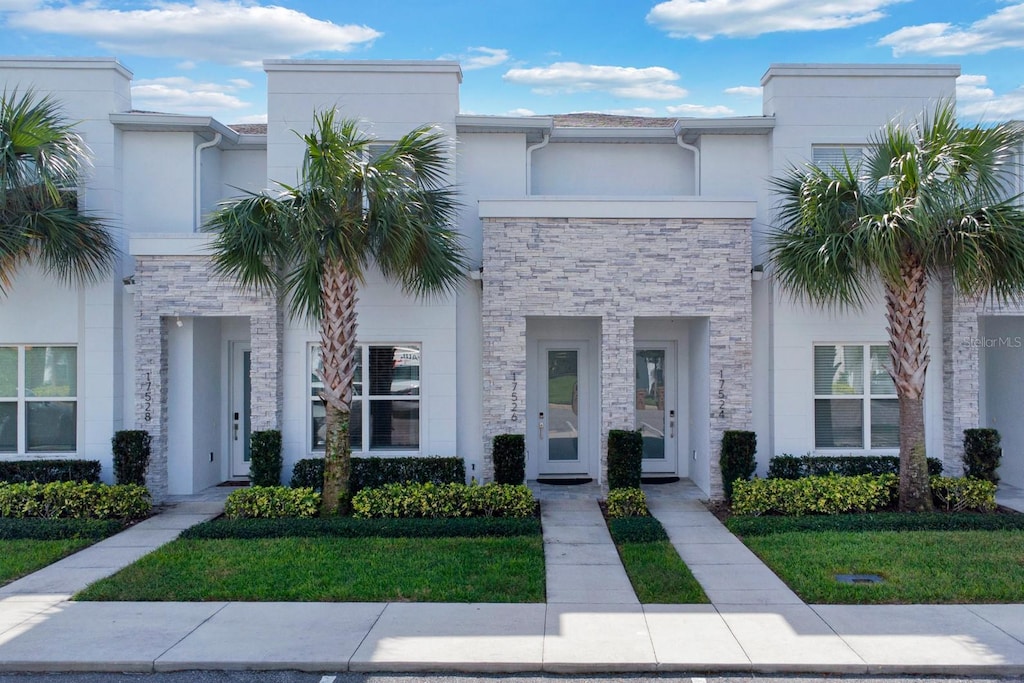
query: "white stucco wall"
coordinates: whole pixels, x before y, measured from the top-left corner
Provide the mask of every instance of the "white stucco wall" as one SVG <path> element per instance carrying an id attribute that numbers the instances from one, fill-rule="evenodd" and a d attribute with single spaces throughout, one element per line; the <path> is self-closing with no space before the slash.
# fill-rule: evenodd
<path id="1" fill-rule="evenodd" d="M 978 340 L 981 366 L 982 388 L 981 425 L 999 430 L 1002 438 L 1003 457 L 998 473 L 1002 481 L 1024 489 L 1024 422 L 1021 418 L 1021 407 L 1024 403 L 1024 316 L 994 316 L 981 318 Z"/>
<path id="2" fill-rule="evenodd" d="M 675 196 L 695 194 L 693 153 L 672 143 L 633 144 L 553 142 L 534 152 L 532 158 L 532 195 L 582 196 L 593 195 L 616 196 Z"/>
<path id="3" fill-rule="evenodd" d="M 125 224 L 132 234 L 153 233 L 193 233 L 194 213 L 194 134 L 189 132 L 154 132 L 128 131 L 123 133 L 125 174 L 124 215 Z"/>

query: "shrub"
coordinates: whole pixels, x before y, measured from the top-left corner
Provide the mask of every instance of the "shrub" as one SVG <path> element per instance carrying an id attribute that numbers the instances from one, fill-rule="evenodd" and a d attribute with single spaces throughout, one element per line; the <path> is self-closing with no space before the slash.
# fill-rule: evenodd
<path id="1" fill-rule="evenodd" d="M 21 539 L 34 540 L 93 539 L 98 540 L 109 537 L 125 528 L 125 520 L 87 519 L 0 518 L 0 540 L 16 540 Z"/>
<path id="2" fill-rule="evenodd" d="M 609 520 L 609 530 L 614 542 L 618 544 L 635 543 L 650 543 L 668 540 L 668 536 L 660 522 L 656 518 L 649 516 L 645 517 L 624 517 Z"/>
<path id="3" fill-rule="evenodd" d="M 494 437 L 492 453 L 495 483 L 502 484 L 522 484 L 525 480 L 525 436 L 520 434 L 501 434 Z"/>
<path id="4" fill-rule="evenodd" d="M 280 430 L 262 430 L 252 432 L 251 439 L 250 481 L 253 486 L 270 487 L 280 486 L 282 463 L 282 438 Z"/>
<path id="5" fill-rule="evenodd" d="M 386 538 L 508 537 L 537 535 L 541 533 L 540 520 L 535 517 L 511 518 L 484 517 L 468 518 L 429 518 L 409 519 L 391 518 L 357 519 L 349 517 L 328 517 L 330 518 L 220 519 L 195 525 L 181 533 L 182 538 L 205 539 L 237 538 L 242 539 L 291 537 Z"/>
<path id="6" fill-rule="evenodd" d="M 989 512 L 996 509 L 996 484 L 988 480 L 969 477 L 961 478 L 933 476 L 930 480 L 933 497 L 936 505 L 948 511 L 960 511 L 973 510 L 985 512 Z"/>
<path id="7" fill-rule="evenodd" d="M 143 487 L 131 484 L 111 486 L 96 483 L 52 482 L 45 484 L 34 482 L 9 484 L 0 484 L 0 517 L 22 517 L 92 519 L 117 519 L 130 520 L 144 518 L 152 510 L 148 491 Z"/>
<path id="8" fill-rule="evenodd" d="M 728 430 L 723 433 L 721 448 L 720 465 L 724 493 L 727 500 L 732 500 L 734 482 L 738 480 L 747 481 L 754 473 L 756 469 L 756 433 L 749 431 Z"/>
<path id="9" fill-rule="evenodd" d="M 845 477 L 833 475 L 825 477 L 812 476 L 794 480 L 784 479 L 758 479 L 750 482 L 740 481 L 736 482 L 731 510 L 738 515 L 781 514 L 785 515 L 828 514 L 874 511 L 892 506 L 898 492 L 898 477 L 892 474 Z"/>
<path id="10" fill-rule="evenodd" d="M 245 518 L 277 518 L 286 517 L 303 518 L 314 517 L 319 509 L 321 496 L 310 488 L 292 488 L 280 486 L 254 486 L 233 491 L 226 500 L 224 514 L 228 519 Z"/>
<path id="11" fill-rule="evenodd" d="M 606 501 L 608 514 L 610 518 L 649 516 L 645 493 L 639 488 L 620 488 L 610 490 Z"/>
<path id="12" fill-rule="evenodd" d="M 377 488 L 367 488 L 360 491 L 351 499 L 354 516 L 358 518 L 383 517 L 473 517 L 482 516 L 505 517 L 528 517 L 536 512 L 536 503 L 529 488 L 524 485 L 488 484 L 483 486 L 454 483 L 437 484 L 427 483 L 390 484 Z"/>
<path id="13" fill-rule="evenodd" d="M 643 440 L 640 431 L 616 430 L 609 430 L 608 439 L 608 481 L 610 489 L 633 488 L 639 488 L 641 484 L 642 468 Z"/>
<path id="14" fill-rule="evenodd" d="M 761 536 L 779 533 L 802 532 L 851 531 L 951 531 L 1024 530 L 1024 514 L 989 514 L 941 512 L 907 514 L 891 512 L 848 514 L 789 517 L 779 516 L 732 516 L 726 522 L 726 526 L 734 533 L 741 536 Z"/>
<path id="15" fill-rule="evenodd" d="M 353 493 L 365 488 L 379 487 L 386 484 L 410 482 L 423 483 L 465 483 L 465 463 L 460 457 L 405 457 L 389 458 L 371 457 L 369 458 L 352 458 L 352 470 L 350 486 Z M 308 487 L 318 492 L 323 488 L 323 458 L 310 458 L 299 460 L 294 467 L 290 486 L 295 488 Z"/>
<path id="16" fill-rule="evenodd" d="M 836 456 L 795 456 L 786 454 L 770 458 L 767 478 L 794 479 L 810 476 L 826 476 L 831 474 L 843 476 L 857 476 L 867 474 L 899 474 L 899 456 L 866 456 L 858 455 Z M 931 475 L 940 475 L 943 468 L 941 460 L 928 457 L 928 468 Z"/>
<path id="17" fill-rule="evenodd" d="M 995 484 L 999 484 L 999 478 L 996 471 L 1000 463 L 1002 452 L 1000 445 L 1001 437 L 997 429 L 980 428 L 964 430 L 964 454 L 963 458 L 965 476 L 985 480 Z"/>
<path id="18" fill-rule="evenodd" d="M 112 441 L 112 445 L 115 479 L 118 484 L 132 484 L 140 486 L 145 486 L 145 475 L 149 464 L 151 453 L 151 439 L 149 433 L 144 430 L 122 430 L 115 432 Z"/>
<path id="19" fill-rule="evenodd" d="M 98 483 L 100 479 L 101 466 L 100 461 L 76 459 L 48 459 L 46 460 L 22 460 L 0 461 L 0 482 L 15 483 L 31 482 L 48 483 L 59 481 L 76 481 L 92 483 Z"/>

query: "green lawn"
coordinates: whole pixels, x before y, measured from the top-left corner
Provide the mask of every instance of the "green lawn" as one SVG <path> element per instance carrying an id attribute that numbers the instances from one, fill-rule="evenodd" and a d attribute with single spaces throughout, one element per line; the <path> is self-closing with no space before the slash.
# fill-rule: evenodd
<path id="1" fill-rule="evenodd" d="M 54 540 L 16 539 L 0 540 L 0 586 L 13 581 L 48 565 L 94 543 L 95 539 L 81 538 Z"/>
<path id="2" fill-rule="evenodd" d="M 179 539 L 134 563 L 116 574 L 93 585 L 75 597 L 79 600 L 153 601 L 403 601 L 470 602 L 543 602 L 546 593 L 542 538 L 536 535 L 502 538 L 350 538 Z"/>
<path id="3" fill-rule="evenodd" d="M 644 604 L 689 604 L 710 602 L 701 587 L 668 539 L 666 532 L 659 521 L 652 517 L 634 517 L 610 520 L 609 529 L 627 574 L 640 602 Z"/>
<path id="4" fill-rule="evenodd" d="M 1000 531 L 848 531 L 790 532 L 745 537 L 743 541 L 807 602 L 841 604 L 901 603 L 947 603 L 1024 602 L 1024 530 Z M 868 573 L 883 576 L 885 583 L 845 585 L 835 581 L 835 574 Z"/>

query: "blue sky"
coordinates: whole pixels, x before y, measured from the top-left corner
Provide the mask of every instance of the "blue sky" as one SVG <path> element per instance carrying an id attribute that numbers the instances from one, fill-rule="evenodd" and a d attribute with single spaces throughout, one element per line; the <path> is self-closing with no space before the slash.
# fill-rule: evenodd
<path id="1" fill-rule="evenodd" d="M 657 116 L 723 116 L 760 114 L 759 79 L 769 64 L 783 62 L 954 63 L 963 65 L 958 88 L 961 116 L 971 119 L 997 120 L 1024 117 L 1024 1 L 1002 0 L 645 0 L 357 0 L 257 2 L 245 0 L 135 2 L 112 0 L 0 0 L 0 55 L 47 56 L 115 56 L 134 73 L 133 102 L 137 109 L 211 115 L 226 123 L 265 121 L 265 76 L 259 64 L 263 58 L 384 59 L 457 59 L 463 64 L 462 112 L 478 114 L 545 114 L 589 111 Z"/>

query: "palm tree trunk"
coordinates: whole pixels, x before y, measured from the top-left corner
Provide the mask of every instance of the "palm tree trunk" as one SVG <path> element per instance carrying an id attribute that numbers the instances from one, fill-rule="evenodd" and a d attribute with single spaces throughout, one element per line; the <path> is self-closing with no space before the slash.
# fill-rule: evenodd
<path id="1" fill-rule="evenodd" d="M 929 363 L 928 337 L 925 331 L 925 297 L 927 286 L 926 270 L 917 257 L 911 257 L 901 267 L 899 283 L 886 283 L 886 304 L 893 378 L 899 402 L 899 429 L 900 451 L 899 486 L 899 510 L 904 511 L 925 511 L 933 508 L 925 447 L 923 398 L 926 372 Z"/>
<path id="2" fill-rule="evenodd" d="M 321 512 L 324 516 L 347 512 L 350 497 L 351 455 L 349 430 L 354 378 L 358 349 L 356 343 L 356 280 L 339 264 L 329 264 L 325 269 L 322 292 L 324 310 L 320 328 L 323 390 L 321 394 L 326 410 L 326 431 L 323 494 Z"/>

